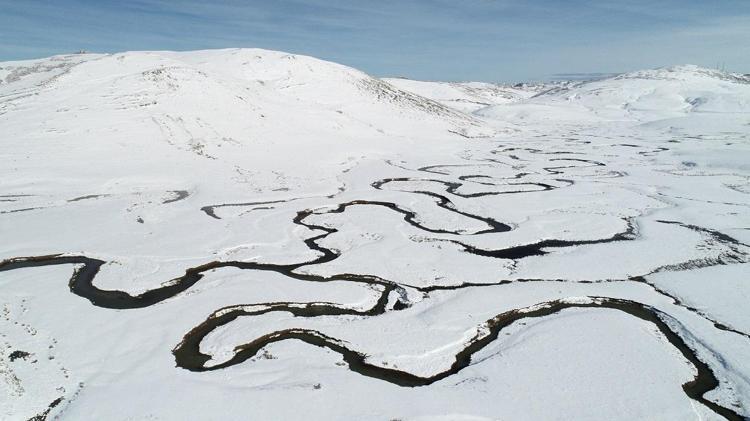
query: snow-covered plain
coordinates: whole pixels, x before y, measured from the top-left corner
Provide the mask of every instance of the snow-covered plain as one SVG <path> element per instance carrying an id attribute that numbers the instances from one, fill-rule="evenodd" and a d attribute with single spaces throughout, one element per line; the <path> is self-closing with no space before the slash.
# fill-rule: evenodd
<path id="1" fill-rule="evenodd" d="M 446 83 L 374 78 L 354 69 L 308 57 L 254 49 L 136 53 L 61 56 L 0 64 L 0 419 L 342 419 L 405 420 L 574 419 L 744 419 L 750 415 L 750 77 L 689 66 L 635 72 L 598 81 L 506 86 L 481 83 Z"/>

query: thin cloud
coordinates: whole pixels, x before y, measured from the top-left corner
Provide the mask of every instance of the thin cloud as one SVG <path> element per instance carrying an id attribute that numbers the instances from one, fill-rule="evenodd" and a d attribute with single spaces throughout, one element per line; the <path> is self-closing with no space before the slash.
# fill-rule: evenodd
<path id="1" fill-rule="evenodd" d="M 261 47 L 311 55 L 352 65 L 375 75 L 401 75 L 422 79 L 509 81 L 544 78 L 555 73 L 583 73 L 620 71 L 688 62 L 710 63 L 722 55 L 732 68 L 750 69 L 750 56 L 746 47 L 750 25 L 750 2 L 734 0 L 721 0 L 710 3 L 696 0 L 633 1 L 597 0 L 573 0 L 565 3 L 554 0 L 378 0 L 292 0 L 260 1 L 135 0 L 130 2 L 69 0 L 52 2 L 32 0 L 18 1 L 0 0 L 0 60 L 29 58 L 84 49 L 103 52 L 134 50 L 195 49 L 233 47 Z"/>

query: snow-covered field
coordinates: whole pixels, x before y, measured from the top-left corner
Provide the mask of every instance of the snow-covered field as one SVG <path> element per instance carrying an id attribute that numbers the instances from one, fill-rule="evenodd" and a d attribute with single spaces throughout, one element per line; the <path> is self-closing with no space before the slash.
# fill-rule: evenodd
<path id="1" fill-rule="evenodd" d="M 689 66 L 635 72 L 598 81 L 505 86 L 482 83 L 446 83 L 374 78 L 351 68 L 313 58 L 263 50 L 239 49 L 189 52 L 138 52 L 60 56 L 0 66 L 0 419 L 180 420 L 185 419 L 425 420 L 552 419 L 744 419 L 750 413 L 750 77 Z"/>

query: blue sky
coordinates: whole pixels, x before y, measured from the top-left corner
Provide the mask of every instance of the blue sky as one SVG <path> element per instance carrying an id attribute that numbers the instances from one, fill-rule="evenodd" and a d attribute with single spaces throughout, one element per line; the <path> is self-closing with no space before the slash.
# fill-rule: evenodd
<path id="1" fill-rule="evenodd" d="M 95 52 L 113 52 L 131 50 L 182 50 L 234 47 L 257 47 L 306 54 L 350 65 L 377 76 L 401 76 L 429 80 L 462 80 L 513 81 L 545 79 L 557 74 L 600 72 L 607 73 L 685 63 L 714 67 L 722 63 L 729 71 L 750 72 L 750 0 L 526 0 L 225 0 L 221 1 L 175 0 L 55 0 L 0 0 L 0 61 L 41 57 L 84 49 Z"/>

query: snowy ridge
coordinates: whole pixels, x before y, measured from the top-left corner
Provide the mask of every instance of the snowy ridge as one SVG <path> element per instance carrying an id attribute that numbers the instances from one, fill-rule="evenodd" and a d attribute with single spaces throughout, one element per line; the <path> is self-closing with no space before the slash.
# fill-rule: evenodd
<path id="1" fill-rule="evenodd" d="M 671 80 L 678 80 L 689 81 L 696 77 L 703 78 L 712 78 L 737 83 L 750 83 L 750 76 L 736 73 L 732 73 L 714 69 L 709 69 L 694 65 L 679 65 L 662 68 L 642 70 L 621 74 L 613 78 L 618 80 L 627 79 Z"/>
<path id="2" fill-rule="evenodd" d="M 430 98 L 447 106 L 469 113 L 491 105 L 512 103 L 530 97 L 543 88 L 543 85 L 524 85 L 508 86 L 497 84 L 474 82 L 430 82 L 418 81 L 401 78 L 388 78 L 384 80 L 400 89 Z"/>
<path id="3" fill-rule="evenodd" d="M 541 94 L 533 100 L 538 103 L 555 103 L 559 101 L 567 101 L 590 110 L 595 114 L 608 118 L 621 118 L 623 110 L 628 115 L 640 120 L 673 117 L 683 113 L 706 112 L 734 113 L 741 112 L 750 112 L 750 78 L 742 75 L 723 72 L 691 65 L 684 65 L 659 69 L 639 71 L 624 74 L 607 79 L 582 83 L 552 92 Z"/>
<path id="4" fill-rule="evenodd" d="M 275 102 L 284 107 L 317 107 L 338 115 L 339 120 L 348 116 L 372 127 L 383 125 L 385 130 L 395 127 L 390 121 L 434 120 L 453 130 L 480 125 L 477 121 L 430 101 L 396 89 L 359 71 L 337 64 L 308 57 L 256 49 L 236 49 L 183 53 L 161 52 L 132 52 L 106 56 L 85 54 L 54 57 L 50 59 L 10 63 L 3 66 L 4 82 L 0 88 L 3 98 L 14 92 L 36 89 L 35 94 L 43 93 L 39 89 L 56 81 L 64 74 L 68 77 L 57 85 L 62 89 L 72 89 L 71 83 L 109 79 L 113 84 L 109 89 L 118 89 L 131 92 L 127 99 L 139 98 L 135 106 L 165 108 L 178 105 L 148 101 L 170 91 L 192 107 L 205 100 L 207 93 L 220 103 L 231 101 L 226 108 L 230 110 L 236 108 L 237 99 L 256 106 L 255 110 L 266 109 Z M 374 116 L 388 115 L 387 119 L 369 121 Z M 126 80 L 134 85 L 127 88 L 121 83 Z M 207 83 L 214 84 L 213 88 L 199 86 Z M 88 94 L 97 94 L 90 86 Z M 146 81 L 150 86 L 143 86 Z"/>

